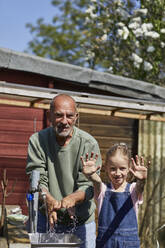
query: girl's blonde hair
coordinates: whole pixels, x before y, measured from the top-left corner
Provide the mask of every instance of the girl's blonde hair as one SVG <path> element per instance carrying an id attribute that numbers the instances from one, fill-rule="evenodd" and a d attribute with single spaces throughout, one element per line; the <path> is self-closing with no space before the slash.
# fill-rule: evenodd
<path id="1" fill-rule="evenodd" d="M 115 144 L 110 148 L 106 154 L 106 159 L 105 161 L 106 165 L 109 159 L 109 157 L 111 157 L 115 155 L 119 150 L 122 155 L 127 157 L 129 162 L 131 158 L 131 156 L 130 152 L 127 145 L 128 144 L 122 143 L 117 143 Z"/>

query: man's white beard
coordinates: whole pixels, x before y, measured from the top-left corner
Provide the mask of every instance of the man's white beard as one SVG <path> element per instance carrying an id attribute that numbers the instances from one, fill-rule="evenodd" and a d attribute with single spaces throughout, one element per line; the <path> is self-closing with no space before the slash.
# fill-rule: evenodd
<path id="1" fill-rule="evenodd" d="M 69 136 L 70 132 L 71 134 L 72 129 L 70 126 L 69 129 L 67 131 L 63 131 L 59 132 L 59 130 L 57 126 L 55 129 L 56 134 L 60 137 L 65 137 Z"/>

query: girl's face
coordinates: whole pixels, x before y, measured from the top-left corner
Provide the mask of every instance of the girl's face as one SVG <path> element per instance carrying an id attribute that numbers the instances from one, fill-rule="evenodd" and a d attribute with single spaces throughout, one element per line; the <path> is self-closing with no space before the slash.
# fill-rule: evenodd
<path id="1" fill-rule="evenodd" d="M 117 152 L 114 156 L 110 157 L 109 158 L 107 163 L 106 166 L 107 173 L 109 178 L 115 189 L 119 188 L 121 186 L 126 183 L 127 175 L 129 171 L 129 162 L 127 157 L 122 155 L 121 153 Z"/>

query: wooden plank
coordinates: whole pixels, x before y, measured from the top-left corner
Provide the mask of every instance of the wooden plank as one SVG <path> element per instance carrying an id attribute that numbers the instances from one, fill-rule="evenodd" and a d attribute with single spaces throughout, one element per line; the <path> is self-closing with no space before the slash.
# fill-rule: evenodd
<path id="1" fill-rule="evenodd" d="M 26 181 L 28 180 L 28 176 L 27 176 L 25 171 L 25 167 L 23 168 L 7 168 L 6 170 L 7 178 L 10 180 L 16 180 L 17 178 L 17 181 Z M 4 177 L 3 176 L 3 173 L 4 169 L 2 168 L 0 168 L 0 175 L 1 173 L 0 178 Z"/>
<path id="2" fill-rule="evenodd" d="M 0 156 L 1 156 L 5 157 L 4 156 L 8 157 L 6 156 L 13 157 L 20 157 L 22 158 L 27 156 L 27 148 L 28 144 L 24 145 L 25 144 L 20 144 L 14 143 L 16 144 L 10 144 L 0 143 Z"/>
<path id="3" fill-rule="evenodd" d="M 136 119 L 143 120 L 147 120 L 160 121 L 165 122 L 165 117 L 164 117 L 160 115 L 151 114 L 150 116 L 139 112 L 139 114 L 134 113 L 130 113 L 126 111 L 124 112 L 116 111 L 114 112 L 109 110 L 97 109 L 84 108 L 80 108 L 78 109 L 79 113 L 83 112 L 81 113 L 95 114 L 108 116 L 112 116 L 126 118 Z"/>
<path id="4" fill-rule="evenodd" d="M 23 206 L 21 205 L 26 205 L 26 194 L 24 193 L 14 193 L 14 192 L 9 196 L 11 197 L 7 197 L 6 200 L 6 204 L 9 205 L 18 205 Z"/>
<path id="5" fill-rule="evenodd" d="M 80 105 L 77 106 L 83 109 L 84 108 L 92 108 L 96 110 L 97 112 L 98 108 L 98 107 L 104 109 L 110 107 L 112 108 L 110 109 L 124 109 L 129 112 L 134 113 L 136 113 L 136 111 L 142 112 L 161 113 L 165 112 L 165 104 L 160 102 L 148 101 L 146 101 L 138 99 L 133 99 L 117 97 L 111 97 L 109 96 L 105 98 L 106 97 L 101 97 L 93 95 L 94 96 L 88 97 L 90 96 L 86 97 L 76 96 L 74 97 L 75 101 Z"/>
<path id="6" fill-rule="evenodd" d="M 24 194 L 28 192 L 29 188 L 29 182 L 26 178 L 26 180 L 14 180 L 15 178 L 13 179 L 8 177 L 8 176 L 7 174 L 8 183 L 7 188 L 7 192 L 10 193 L 10 192 L 17 193 L 24 193 Z"/>
<path id="7" fill-rule="evenodd" d="M 24 195 L 28 192 L 29 188 L 29 184 L 28 181 L 16 181 L 16 184 L 15 181 L 11 181 L 10 179 L 10 182 L 7 188 L 7 191 L 10 192 L 11 192 L 13 188 L 14 193 L 19 193 Z"/>
<path id="8" fill-rule="evenodd" d="M 23 144 L 27 144 L 30 137 L 32 133 L 30 132 L 28 133 L 27 131 L 26 133 L 17 131 L 5 131 L 5 132 L 1 130 L 0 131 L 0 143 L 8 143 Z"/>
<path id="9" fill-rule="evenodd" d="M 2 99 L 1 97 L 0 102 L 0 104 L 4 104 L 8 105 L 15 106 L 28 107 L 26 108 L 30 107 L 31 107 L 31 106 L 30 102 L 24 101 L 11 100 L 7 99 Z"/>
<path id="10" fill-rule="evenodd" d="M 124 118 L 116 117 L 112 116 L 100 115 L 102 116 L 94 114 L 80 113 L 79 116 L 79 122 L 82 123 L 98 124 L 107 125 L 115 125 L 126 126 L 131 125 L 131 126 L 133 125 L 135 121 L 134 119 Z"/>
<path id="11" fill-rule="evenodd" d="M 155 104 L 153 101 L 145 101 L 138 99 L 134 99 L 134 100 L 126 98 L 112 97 L 111 96 L 105 97 L 101 97 L 98 95 L 91 94 L 87 94 L 82 97 L 80 92 L 75 92 L 70 92 L 70 94 L 73 95 L 76 102 L 83 106 L 85 105 L 90 106 L 88 105 L 95 106 L 102 106 L 102 108 L 109 107 L 120 109 L 126 109 L 131 110 L 134 114 L 135 110 L 143 111 L 156 112 L 165 112 L 165 105 L 160 103 Z M 0 86 L 0 90 L 1 94 L 6 94 L 6 96 L 13 96 L 11 95 L 17 96 L 19 100 L 21 96 L 29 98 L 28 97 L 32 98 L 33 97 L 34 99 L 41 98 L 49 100 L 52 99 L 52 95 L 56 95 L 57 94 L 57 90 L 53 89 L 49 89 L 49 92 L 47 89 L 43 88 L 22 86 L 17 84 L 17 85 L 1 82 Z"/>
<path id="12" fill-rule="evenodd" d="M 0 119 L 0 130 L 5 131 L 9 130 L 12 131 L 16 131 L 20 130 L 18 131 L 28 132 L 32 132 L 41 130 L 43 127 L 43 123 L 44 122 L 40 121 L 35 122 L 31 120 L 15 120 L 11 119 L 11 120 L 7 122 L 6 119 Z"/>
<path id="13" fill-rule="evenodd" d="M 163 108 L 162 106 L 163 110 L 161 110 L 161 107 L 156 110 L 152 114 L 152 106 L 153 108 L 156 106 L 152 105 L 147 111 L 151 111 L 147 114 L 143 114 L 142 110 L 139 107 L 139 113 L 136 113 L 136 111 L 132 110 L 131 109 L 132 113 L 130 111 L 131 108 L 128 109 L 128 111 L 126 107 L 124 112 L 118 111 L 104 110 L 104 106 L 102 110 L 101 109 L 85 108 L 79 108 L 79 112 L 93 114 L 106 115 L 110 116 L 114 116 L 124 118 L 136 119 L 143 120 L 151 120 L 156 121 L 165 122 L 165 117 L 164 117 L 160 114 L 159 116 L 159 113 L 164 113 L 164 106 Z M 41 103 L 34 103 L 34 105 L 31 105 L 31 102 L 24 101 L 10 100 L 4 99 L 0 99 L 0 104 L 3 104 L 15 106 L 20 106 L 28 108 L 32 107 L 40 109 L 45 109 L 45 110 L 49 109 L 49 104 Z"/>
<path id="14" fill-rule="evenodd" d="M 14 106 L 0 105 L 0 118 L 3 119 L 26 120 L 32 120 L 36 119 L 38 121 L 43 121 L 44 117 L 44 111 L 40 109 L 30 108 L 18 107 Z"/>
<path id="15" fill-rule="evenodd" d="M 117 126 L 113 126 L 113 128 L 109 127 L 111 126 L 95 125 L 90 125 L 82 123 L 81 122 L 80 127 L 81 129 L 86 131 L 90 133 L 92 135 L 96 137 L 98 136 L 107 137 L 132 137 L 133 135 L 133 131 L 131 127 L 126 127 L 120 128 Z"/>
<path id="16" fill-rule="evenodd" d="M 6 157 L 1 156 L 0 159 L 0 167 L 1 169 L 12 168 L 12 169 L 19 168 L 25 168 L 26 164 L 26 158 L 22 158 L 18 157 L 15 158 L 6 156 Z"/>

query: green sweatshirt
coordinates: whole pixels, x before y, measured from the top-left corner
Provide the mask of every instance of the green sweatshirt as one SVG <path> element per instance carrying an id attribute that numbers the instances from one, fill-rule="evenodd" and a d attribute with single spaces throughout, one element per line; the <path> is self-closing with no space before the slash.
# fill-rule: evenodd
<path id="1" fill-rule="evenodd" d="M 99 154 L 97 161 L 97 165 L 101 165 L 101 157 L 99 147 L 97 141 L 91 135 L 86 132 L 74 127 L 74 131 L 71 139 L 68 145 L 64 147 L 57 144 L 56 139 L 55 133 L 52 127 L 50 127 L 35 133 L 31 136 L 29 140 L 26 173 L 30 174 L 32 170 L 40 170 L 40 186 L 47 188 L 50 193 L 56 200 L 60 200 L 66 196 L 78 190 L 85 192 L 85 202 L 76 205 L 76 215 L 78 218 L 80 223 L 87 223 L 94 220 L 95 214 L 95 204 L 93 198 L 94 193 L 92 184 L 88 180 L 82 173 L 82 164 L 79 156 L 85 156 L 88 151 L 89 157 L 92 151 Z"/>

